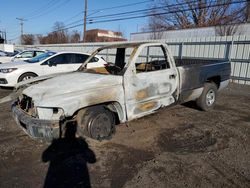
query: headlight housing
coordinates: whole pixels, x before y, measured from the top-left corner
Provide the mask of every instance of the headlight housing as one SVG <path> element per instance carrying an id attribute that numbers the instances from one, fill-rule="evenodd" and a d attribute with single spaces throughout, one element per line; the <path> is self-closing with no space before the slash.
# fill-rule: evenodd
<path id="1" fill-rule="evenodd" d="M 39 119 L 48 120 L 60 120 L 60 117 L 65 115 L 64 114 L 64 113 L 63 109 L 59 108 L 51 108 L 37 107 L 37 112 Z"/>
<path id="2" fill-rule="evenodd" d="M 3 73 L 10 73 L 18 69 L 16 68 L 8 68 L 4 69 L 0 69 L 0 72 Z"/>

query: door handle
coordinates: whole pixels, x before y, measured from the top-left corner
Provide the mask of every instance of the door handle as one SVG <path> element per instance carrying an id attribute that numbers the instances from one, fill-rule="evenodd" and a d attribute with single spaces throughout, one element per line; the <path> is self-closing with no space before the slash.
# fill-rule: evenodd
<path id="1" fill-rule="evenodd" d="M 175 79 L 176 75 L 177 74 L 171 74 L 173 75 L 169 75 L 169 79 Z"/>

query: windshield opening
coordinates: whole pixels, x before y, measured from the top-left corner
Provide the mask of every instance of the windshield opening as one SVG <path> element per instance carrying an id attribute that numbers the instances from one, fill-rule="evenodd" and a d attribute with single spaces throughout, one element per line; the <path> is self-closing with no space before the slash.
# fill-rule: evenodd
<path id="1" fill-rule="evenodd" d="M 49 57 L 57 53 L 55 52 L 47 52 L 42 54 L 27 60 L 23 60 L 26 62 L 30 63 L 34 63 L 41 62 L 43 60 L 44 60 Z"/>
<path id="2" fill-rule="evenodd" d="M 130 54 L 134 54 L 134 51 L 138 48 L 132 47 L 121 47 L 117 48 L 113 47 L 115 48 L 110 48 L 101 50 L 92 54 L 91 57 L 95 55 L 101 56 L 104 61 L 105 59 L 106 63 L 104 67 L 87 68 L 89 67 L 87 66 L 91 59 L 90 57 L 81 67 L 80 67 L 78 71 L 84 72 L 87 73 L 102 74 L 113 75 L 123 75 L 125 72 L 127 65 L 130 60 L 130 58 L 133 56 Z"/>

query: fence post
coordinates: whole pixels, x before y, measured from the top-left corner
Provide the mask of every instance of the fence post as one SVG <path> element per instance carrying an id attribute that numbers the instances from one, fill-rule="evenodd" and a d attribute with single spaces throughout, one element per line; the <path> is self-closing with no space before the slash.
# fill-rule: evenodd
<path id="1" fill-rule="evenodd" d="M 231 42 L 227 42 L 226 49 L 225 57 L 224 58 L 231 62 L 231 54 L 234 43 L 233 38 Z"/>
<path id="2" fill-rule="evenodd" d="M 179 44 L 179 54 L 178 55 L 181 60 L 183 55 L 183 53 L 182 55 L 183 51 L 183 47 L 184 43 L 183 42 Z"/>

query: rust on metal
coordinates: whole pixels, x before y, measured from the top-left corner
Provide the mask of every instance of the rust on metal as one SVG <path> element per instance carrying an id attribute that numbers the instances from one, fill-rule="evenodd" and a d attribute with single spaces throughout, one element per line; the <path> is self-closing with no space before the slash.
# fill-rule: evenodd
<path id="1" fill-rule="evenodd" d="M 146 103 L 140 104 L 134 109 L 134 113 L 137 114 L 144 112 L 149 112 L 147 111 L 153 110 L 157 108 L 158 104 L 156 101 L 151 101 Z"/>
<path id="2" fill-rule="evenodd" d="M 135 95 L 136 100 L 140 100 L 144 99 L 148 97 L 148 88 L 146 88 L 144 89 L 140 90 L 136 93 L 136 97 Z"/>
<path id="3" fill-rule="evenodd" d="M 143 111 L 146 111 L 154 108 L 155 106 L 156 108 L 157 102 L 153 101 L 155 102 L 151 102 L 145 103 L 143 104 L 138 106 L 139 109 Z"/>

